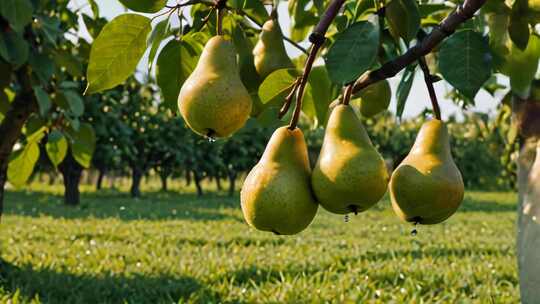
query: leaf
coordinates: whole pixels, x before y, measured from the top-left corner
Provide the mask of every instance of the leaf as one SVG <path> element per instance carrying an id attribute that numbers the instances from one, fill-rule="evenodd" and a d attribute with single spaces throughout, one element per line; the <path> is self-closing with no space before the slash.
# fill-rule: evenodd
<path id="1" fill-rule="evenodd" d="M 492 73 L 491 65 L 492 58 L 487 40 L 480 34 L 471 30 L 463 30 L 456 33 L 442 43 L 439 53 L 439 69 L 443 77 L 463 95 L 473 100 L 476 94 L 483 84 L 488 80 Z"/>
<path id="2" fill-rule="evenodd" d="M 415 0 L 392 0 L 386 7 L 385 14 L 391 31 L 393 35 L 404 39 L 407 43 L 416 37 L 419 29 L 421 20 L 418 5 Z"/>
<path id="3" fill-rule="evenodd" d="M 62 93 L 69 106 L 69 109 L 72 114 L 77 117 L 81 116 L 84 112 L 84 102 L 82 98 L 79 94 L 78 92 L 71 90 L 63 90 Z"/>
<path id="4" fill-rule="evenodd" d="M 46 151 L 49 158 L 56 168 L 64 159 L 67 153 L 68 147 L 68 143 L 66 139 L 62 133 L 57 130 L 53 130 L 48 136 L 47 142 L 45 146 Z"/>
<path id="5" fill-rule="evenodd" d="M 8 165 L 7 174 L 9 182 L 16 187 L 20 187 L 24 185 L 27 181 L 31 175 L 34 169 L 36 163 L 39 158 L 40 151 L 37 142 L 28 142 L 25 147 L 20 150 L 13 153 Z"/>
<path id="6" fill-rule="evenodd" d="M 414 80 L 416 65 L 409 65 L 404 71 L 402 77 L 398 86 L 396 95 L 397 101 L 396 116 L 401 118 L 403 114 L 405 105 L 411 89 Z"/>
<path id="7" fill-rule="evenodd" d="M 509 36 L 513 43 L 521 50 L 525 50 L 528 44 L 529 38 L 530 36 L 529 25 L 526 19 L 522 15 L 512 12 L 508 29 Z"/>
<path id="8" fill-rule="evenodd" d="M 318 66 L 313 68 L 309 76 L 309 81 L 311 89 L 311 96 L 312 96 L 318 122 L 325 122 L 329 105 L 332 100 L 332 84 L 325 67 L 323 66 Z"/>
<path id="9" fill-rule="evenodd" d="M 99 7 L 96 1 L 97 0 L 88 0 L 88 2 L 90 5 L 94 18 L 95 19 L 99 18 L 100 16 L 99 11 Z"/>
<path id="10" fill-rule="evenodd" d="M 189 39 L 187 36 L 183 41 L 172 40 L 163 48 L 157 60 L 156 71 L 156 79 L 158 85 L 161 89 L 165 105 L 171 109 L 176 109 L 178 96 L 181 88 L 185 81 L 193 71 L 197 63 L 199 55 L 202 51 L 202 45 L 194 39 Z"/>
<path id="11" fill-rule="evenodd" d="M 66 50 L 58 50 L 54 56 L 54 61 L 58 67 L 65 69 L 71 76 L 77 77 L 81 77 L 83 74 L 83 69 L 82 64 L 76 56 L 74 56 Z"/>
<path id="12" fill-rule="evenodd" d="M 163 20 L 156 25 L 153 30 L 148 39 L 147 44 L 150 48 L 149 56 L 148 61 L 149 66 L 149 70 L 151 70 L 154 63 L 154 60 L 157 53 L 158 49 L 169 30 L 170 26 L 169 19 Z"/>
<path id="13" fill-rule="evenodd" d="M 269 103 L 273 101 L 281 103 L 283 102 L 285 98 L 292 88 L 292 85 L 296 79 L 298 75 L 297 71 L 294 69 L 281 69 L 273 72 L 265 78 L 259 89 L 259 96 L 263 104 Z"/>
<path id="14" fill-rule="evenodd" d="M 11 26 L 15 31 L 22 32 L 23 28 L 32 21 L 33 5 L 29 0 L 0 0 L 0 14 L 8 21 Z"/>
<path id="15" fill-rule="evenodd" d="M 146 45 L 147 37 L 151 29 L 150 19 L 141 15 L 129 14 L 125 14 L 117 17 L 107 24 L 93 43 L 91 51 L 87 74 L 88 85 L 84 94 L 90 94 L 112 88 L 121 83 L 133 73 L 139 61 L 146 49 Z"/>
<path id="16" fill-rule="evenodd" d="M 124 6 L 134 11 L 146 13 L 154 13 L 159 11 L 164 8 L 167 2 L 167 0 L 119 0 Z"/>
<path id="17" fill-rule="evenodd" d="M 17 67 L 23 64 L 28 60 L 29 52 L 29 47 L 26 41 L 17 33 L 13 31 L 5 32 L 0 31 L 0 56 L 4 58 L 8 62 L 12 64 Z"/>
<path id="18" fill-rule="evenodd" d="M 325 59 L 327 69 L 331 80 L 338 85 L 344 85 L 353 81 L 370 68 L 375 61 L 379 46 L 379 29 L 371 23 L 366 21 L 362 21 L 354 24 L 338 35 L 336 40 L 330 49 Z"/>
<path id="19" fill-rule="evenodd" d="M 51 101 L 48 95 L 42 88 L 38 86 L 34 86 L 33 88 L 34 94 L 37 100 L 39 109 L 39 112 L 42 117 L 46 117 L 51 107 Z"/>
<path id="20" fill-rule="evenodd" d="M 96 143 L 96 136 L 94 130 L 90 124 L 86 123 L 82 123 L 80 126 L 78 131 L 74 131 L 70 132 L 71 138 L 71 149 L 73 156 L 78 163 L 85 168 L 89 168 L 91 163 L 92 156 L 94 152 Z"/>
<path id="21" fill-rule="evenodd" d="M 36 51 L 31 51 L 29 56 L 28 61 L 32 68 L 32 70 L 38 77 L 40 81 L 43 85 L 47 85 L 48 82 L 54 72 L 55 67 L 54 63 L 48 55 L 42 53 L 34 52 Z"/>

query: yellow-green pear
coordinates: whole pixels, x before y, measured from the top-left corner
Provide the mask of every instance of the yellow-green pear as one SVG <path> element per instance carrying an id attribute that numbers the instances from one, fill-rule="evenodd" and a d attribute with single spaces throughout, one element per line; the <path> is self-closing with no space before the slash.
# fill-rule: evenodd
<path id="1" fill-rule="evenodd" d="M 205 46 L 195 69 L 182 86 L 178 99 L 179 111 L 189 127 L 198 134 L 214 138 L 227 137 L 242 127 L 249 117 L 252 106 L 252 100 L 247 90 L 240 79 L 235 49 L 232 43 L 221 36 L 215 36 L 209 40 Z"/>
<path id="2" fill-rule="evenodd" d="M 447 127 L 442 121 L 435 119 L 424 123 L 410 152 L 407 156 L 392 174 L 390 184 L 390 195 L 393 208 L 397 215 L 405 221 L 422 224 L 436 224 L 445 220 L 455 213 L 463 200 L 464 192 L 464 186 L 461 174 L 452 157 L 451 152 Z"/>
<path id="3" fill-rule="evenodd" d="M 278 22 L 275 18 L 271 18 L 263 24 L 262 30 L 258 41 L 253 50 L 255 68 L 258 73 L 263 79 L 273 72 L 280 69 L 287 68 L 295 68 L 291 60 L 287 55 L 283 41 L 283 35 Z"/>
<path id="4" fill-rule="evenodd" d="M 387 80 L 383 80 L 385 81 L 380 81 L 375 84 L 364 89 L 356 96 L 354 96 L 354 99 L 350 102 L 352 106 L 357 106 L 359 110 L 363 117 L 369 118 L 374 116 L 379 113 L 387 109 L 390 103 L 391 99 L 391 89 L 389 84 Z"/>
<path id="5" fill-rule="evenodd" d="M 378 202 L 386 192 L 389 177 L 384 160 L 372 144 L 364 127 L 351 106 L 347 105 L 337 105 L 331 112 L 319 157 L 312 175 L 312 186 L 316 197 L 321 205 L 328 211 L 339 214 L 346 214 L 352 212 L 360 212 L 369 208 Z"/>
<path id="6" fill-rule="evenodd" d="M 280 127 L 273 134 L 259 162 L 249 173 L 243 185 L 241 192 L 241 205 L 245 220 L 250 225 L 260 230 L 273 232 L 277 234 L 290 235 L 298 233 L 305 229 L 312 221 L 316 213 L 318 206 L 312 192 L 310 180 L 311 170 L 309 163 L 307 148 L 302 131 L 298 128 L 291 130 L 286 127 Z"/>

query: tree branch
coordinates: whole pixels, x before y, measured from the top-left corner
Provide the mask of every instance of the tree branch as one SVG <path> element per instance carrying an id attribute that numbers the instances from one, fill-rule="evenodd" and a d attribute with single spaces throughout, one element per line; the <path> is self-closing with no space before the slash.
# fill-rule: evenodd
<path id="1" fill-rule="evenodd" d="M 299 119 L 301 111 L 304 92 L 312 67 L 317 55 L 318 51 L 326 41 L 326 33 L 330 25 L 337 15 L 345 1 L 346 0 L 333 0 L 330 4 L 319 22 L 310 36 L 309 39 L 312 45 L 302 76 L 298 85 L 296 103 L 294 113 L 289 125 L 290 131 L 295 129 Z"/>
<path id="2" fill-rule="evenodd" d="M 465 0 L 465 2 L 449 15 L 423 39 L 405 53 L 386 63 L 379 69 L 369 72 L 363 75 L 354 83 L 353 94 L 377 82 L 394 76 L 406 67 L 432 51 L 440 42 L 450 35 L 457 29 L 459 25 L 472 18 L 477 11 L 486 3 L 486 0 Z"/>

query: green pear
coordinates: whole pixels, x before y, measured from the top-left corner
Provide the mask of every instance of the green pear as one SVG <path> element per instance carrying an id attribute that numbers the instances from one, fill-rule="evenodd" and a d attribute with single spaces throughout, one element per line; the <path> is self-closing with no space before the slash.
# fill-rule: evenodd
<path id="1" fill-rule="evenodd" d="M 281 29 L 277 20 L 273 18 L 264 23 L 259 39 L 253 50 L 254 62 L 255 67 L 258 73 L 263 79 L 273 72 L 280 69 L 287 68 L 294 68 L 294 66 L 287 54 L 285 48 L 283 41 L 283 35 Z"/>
<path id="2" fill-rule="evenodd" d="M 357 106 L 359 110 L 363 117 L 369 118 L 374 116 L 378 114 L 387 109 L 390 103 L 391 99 L 391 89 L 389 84 L 387 80 L 383 80 L 385 81 L 380 81 L 371 86 L 368 87 L 363 90 L 350 102 L 352 106 Z"/>
<path id="3" fill-rule="evenodd" d="M 338 105 L 333 109 L 328 122 L 320 154 L 312 175 L 312 186 L 319 203 L 328 211 L 339 214 L 346 214 L 350 212 L 360 212 L 366 210 L 378 202 L 386 192 L 389 177 L 384 159 L 373 146 L 364 127 L 351 106 L 345 105 Z"/>
<path id="4" fill-rule="evenodd" d="M 241 81 L 238 69 L 236 54 L 233 44 L 222 36 L 215 36 L 208 41 L 194 70 L 182 86 L 178 99 L 179 111 L 189 127 L 198 134 L 214 138 L 227 137 L 242 127 L 249 117 L 252 107 L 252 99 Z"/>
<path id="5" fill-rule="evenodd" d="M 463 200 L 464 192 L 464 186 L 461 174 L 454 161 L 451 154 L 448 131 L 446 125 L 441 121 L 435 119 L 424 123 L 410 152 L 392 174 L 390 184 L 390 193 L 393 209 L 400 218 L 406 221 L 422 224 L 437 224 L 449 218 L 458 208 Z"/>
<path id="6" fill-rule="evenodd" d="M 243 185 L 241 192 L 241 205 L 245 220 L 251 226 L 263 231 L 270 231 L 276 234 L 290 235 L 298 233 L 305 229 L 312 221 L 317 211 L 318 205 L 312 193 L 310 181 L 311 170 L 309 163 L 307 148 L 302 131 L 298 128 L 291 130 L 286 127 L 280 127 L 273 134 L 259 162 L 249 173 Z"/>

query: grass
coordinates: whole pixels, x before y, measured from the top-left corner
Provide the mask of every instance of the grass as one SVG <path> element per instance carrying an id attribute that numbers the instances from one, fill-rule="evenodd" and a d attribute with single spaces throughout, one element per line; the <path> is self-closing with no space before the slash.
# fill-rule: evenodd
<path id="1" fill-rule="evenodd" d="M 249 228 L 243 221 L 238 197 L 229 198 L 217 192 L 198 199 L 192 192 L 147 193 L 143 199 L 133 200 L 121 193 L 109 191 L 83 193 L 83 204 L 76 208 L 63 206 L 58 187 L 33 186 L 32 192 L 8 192 L 6 201 L 7 209 L 0 228 L 0 302 L 73 303 L 251 303 L 255 302 L 292 303 L 346 302 L 393 303 L 517 303 L 519 299 L 514 243 L 516 195 L 504 192 L 468 192 L 464 204 L 458 213 L 445 223 L 433 226 L 421 226 L 416 237 L 411 236 L 411 226 L 401 222 L 394 216 L 387 198 L 374 208 L 345 222 L 343 217 L 330 214 L 320 209 L 314 223 L 303 233 L 290 237 L 276 236 Z"/>

